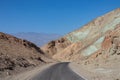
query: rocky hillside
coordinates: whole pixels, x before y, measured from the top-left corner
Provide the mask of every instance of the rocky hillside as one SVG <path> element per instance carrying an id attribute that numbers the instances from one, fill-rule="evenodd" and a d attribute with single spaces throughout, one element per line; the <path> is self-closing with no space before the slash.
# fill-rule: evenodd
<path id="1" fill-rule="evenodd" d="M 65 49 L 65 48 L 71 44 L 66 38 L 61 38 L 61 39 L 54 41 L 52 41 L 45 45 L 41 48 L 48 57 L 52 57 L 52 56 L 57 54 L 57 52 L 60 52 Z"/>
<path id="2" fill-rule="evenodd" d="M 36 66 L 40 64 L 45 63 L 45 57 L 42 55 L 44 54 L 39 47 L 38 47 L 34 44 L 26 40 L 19 39 L 10 35 L 0 32 L 0 76 L 12 75 L 13 74 L 21 71 L 22 70 L 27 69 L 27 68 Z"/>
<path id="3" fill-rule="evenodd" d="M 106 54 L 106 56 L 110 54 L 114 54 L 116 52 L 119 52 L 119 50 L 117 51 L 112 50 L 112 52 L 110 52 L 108 51 L 114 46 L 112 45 L 113 41 L 111 44 L 109 41 L 114 40 L 113 38 L 118 36 L 120 31 L 119 29 L 120 25 L 120 9 L 116 9 L 116 10 L 110 12 L 100 17 L 99 17 L 87 24 L 81 28 L 66 35 L 62 38 L 58 40 L 54 41 L 51 42 L 44 46 L 43 47 L 44 52 L 48 52 L 46 53 L 49 54 L 54 58 L 61 61 L 70 61 L 83 60 L 91 56 L 92 55 L 96 54 L 96 52 L 100 53 L 100 55 L 102 50 L 102 53 Z M 120 42 L 118 41 L 116 44 L 117 44 Z M 110 35 L 110 34 L 114 34 L 115 35 Z M 116 38 L 115 39 L 115 43 L 116 41 Z M 116 46 L 118 45 L 113 45 Z M 53 53 L 52 55 L 50 54 Z M 52 44 L 52 48 L 51 46 Z M 118 54 L 120 53 L 116 53 Z M 119 33 L 116 33 L 117 32 Z M 118 40 L 119 38 L 117 39 Z M 109 49 L 108 48 L 109 46 Z"/>

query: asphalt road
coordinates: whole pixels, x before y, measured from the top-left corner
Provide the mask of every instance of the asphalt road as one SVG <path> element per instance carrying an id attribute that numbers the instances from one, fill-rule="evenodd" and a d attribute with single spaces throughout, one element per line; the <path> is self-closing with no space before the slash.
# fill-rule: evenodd
<path id="1" fill-rule="evenodd" d="M 59 63 L 52 66 L 38 74 L 33 77 L 32 80 L 86 80 L 84 79 L 71 70 L 68 66 L 69 63 L 65 62 L 67 63 Z"/>

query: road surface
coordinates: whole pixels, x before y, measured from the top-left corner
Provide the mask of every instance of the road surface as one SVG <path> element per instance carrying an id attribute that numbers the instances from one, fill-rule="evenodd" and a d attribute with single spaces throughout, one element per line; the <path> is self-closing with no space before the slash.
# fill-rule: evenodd
<path id="1" fill-rule="evenodd" d="M 63 63 L 59 63 L 54 65 L 47 69 L 36 75 L 31 79 L 33 80 L 86 80 L 84 79 L 71 70 L 68 66 L 69 63 L 67 62 Z"/>

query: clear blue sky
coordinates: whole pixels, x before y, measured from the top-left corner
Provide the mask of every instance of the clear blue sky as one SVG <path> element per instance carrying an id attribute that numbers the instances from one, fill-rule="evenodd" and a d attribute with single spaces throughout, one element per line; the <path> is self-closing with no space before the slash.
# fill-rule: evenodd
<path id="1" fill-rule="evenodd" d="M 52 33 L 65 34 L 79 28 L 83 25 L 87 23 L 95 18 L 104 14 L 108 12 L 117 8 L 120 8 L 120 0 L 0 0 L 0 31 L 3 32 L 9 33 L 26 32 L 37 32 Z"/>

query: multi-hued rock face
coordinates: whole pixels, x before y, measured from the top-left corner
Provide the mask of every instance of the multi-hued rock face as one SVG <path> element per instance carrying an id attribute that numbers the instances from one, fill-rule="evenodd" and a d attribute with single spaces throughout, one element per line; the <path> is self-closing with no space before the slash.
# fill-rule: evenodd
<path id="1" fill-rule="evenodd" d="M 97 18 L 91 22 L 81 28 L 66 35 L 62 38 L 58 40 L 54 41 L 53 41 L 49 43 L 43 47 L 44 52 L 54 58 L 61 61 L 70 61 L 86 59 L 86 57 L 89 57 L 94 55 L 98 53 L 107 55 L 108 54 L 115 54 L 111 52 L 117 52 L 118 55 L 120 50 L 116 51 L 112 50 L 113 49 L 115 48 L 115 50 L 116 50 L 116 47 L 119 43 L 120 27 L 120 9 L 116 9 L 116 10 L 110 12 L 102 16 Z M 52 46 L 52 47 L 49 46 L 53 45 Z M 115 36 L 115 40 L 114 38 Z M 117 48 L 119 48 L 118 46 Z M 61 41 L 62 40 L 64 41 Z"/>

